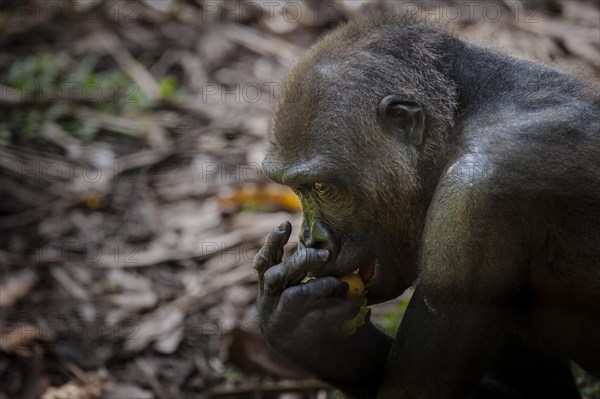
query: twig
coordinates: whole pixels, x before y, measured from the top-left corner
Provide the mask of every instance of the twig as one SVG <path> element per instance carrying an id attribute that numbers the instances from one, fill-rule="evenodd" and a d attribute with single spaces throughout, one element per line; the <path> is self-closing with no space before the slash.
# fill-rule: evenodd
<path id="1" fill-rule="evenodd" d="M 48 204 L 33 209 L 10 215 L 0 218 L 0 231 L 7 230 L 20 226 L 30 224 L 39 220 L 47 216 L 50 211 L 55 207 L 61 207 L 65 209 L 68 208 L 69 204 L 60 205 L 55 202 Z"/>
<path id="2" fill-rule="evenodd" d="M 83 121 L 94 121 L 104 129 L 136 137 L 145 134 L 148 128 L 147 123 L 130 118 L 126 118 L 103 114 L 85 107 L 77 107 L 73 112 L 74 117 Z"/>
<path id="3" fill-rule="evenodd" d="M 129 254 L 132 256 L 115 256 L 115 254 L 107 254 L 101 256 L 94 266 L 102 268 L 121 268 L 125 267 L 130 268 L 148 267 L 159 263 L 171 261 L 179 261 L 189 259 L 203 260 L 207 258 L 220 253 L 229 249 L 243 241 L 241 234 L 238 232 L 231 232 L 213 238 L 210 242 L 218 242 L 222 244 L 217 251 L 212 252 L 207 250 L 200 245 L 197 249 L 190 251 L 183 251 L 177 248 L 170 249 L 160 245 L 143 252 Z"/>
<path id="4" fill-rule="evenodd" d="M 135 358 L 135 362 L 138 367 L 147 380 L 148 383 L 152 389 L 160 399 L 175 399 L 180 397 L 180 395 L 173 396 L 173 395 L 166 391 L 160 382 L 156 377 L 153 371 L 148 363 L 145 358 L 140 357 Z"/>
<path id="5" fill-rule="evenodd" d="M 233 41 L 261 55 L 266 55 L 273 56 L 284 66 L 289 67 L 295 64 L 304 50 L 300 47 L 283 40 L 267 35 L 257 30 L 247 26 L 239 24 L 228 24 L 227 27 L 221 30 L 223 35 Z"/>
<path id="6" fill-rule="evenodd" d="M 155 101 L 160 100 L 160 86 L 153 76 L 137 61 L 123 44 L 117 36 L 112 33 L 107 29 L 100 35 L 99 35 L 106 50 L 115 60 L 131 77 L 141 88 L 150 100 Z"/>
<path id="7" fill-rule="evenodd" d="M 188 314 L 196 312 L 202 308 L 210 305 L 222 297 L 222 291 L 235 284 L 239 284 L 248 282 L 255 278 L 255 272 L 249 265 L 245 264 L 223 274 L 217 275 L 209 287 L 203 289 L 201 294 L 186 294 L 161 306 L 143 317 L 139 322 L 135 341 L 128 341 L 125 345 L 125 351 L 137 352 L 144 350 L 150 343 L 166 333 L 172 333 L 164 331 L 165 321 L 165 315 L 172 316 L 176 314 L 183 319 L 184 314 Z M 172 324 L 177 324 L 180 322 L 176 317 Z"/>
<path id="8" fill-rule="evenodd" d="M 289 392 L 310 391 L 331 388 L 323 382 L 316 380 L 305 380 L 303 381 L 283 381 L 272 384 L 252 383 L 240 384 L 239 386 L 232 388 L 213 388 L 208 394 L 210 399 L 211 398 L 233 396 L 245 394 L 258 393 L 278 393 Z"/>
<path id="9" fill-rule="evenodd" d="M 89 301 L 89 296 L 85 290 L 73 279 L 64 271 L 62 267 L 51 267 L 51 274 L 70 295 L 75 299 L 82 301 Z"/>

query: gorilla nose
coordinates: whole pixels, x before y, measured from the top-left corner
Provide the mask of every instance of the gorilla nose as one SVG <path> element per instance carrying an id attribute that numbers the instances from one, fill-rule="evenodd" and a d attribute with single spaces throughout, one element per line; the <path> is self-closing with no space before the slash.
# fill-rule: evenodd
<path id="1" fill-rule="evenodd" d="M 335 246 L 333 236 L 323 224 L 319 222 L 315 222 L 310 226 L 304 223 L 299 239 L 299 245 L 300 249 L 306 248 L 325 249 L 329 250 L 331 260 L 335 255 Z"/>

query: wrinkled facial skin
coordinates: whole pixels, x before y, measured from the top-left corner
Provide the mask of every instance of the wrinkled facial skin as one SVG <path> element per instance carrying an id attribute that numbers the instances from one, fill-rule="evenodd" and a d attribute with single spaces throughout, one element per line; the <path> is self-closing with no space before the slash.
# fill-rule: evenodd
<path id="1" fill-rule="evenodd" d="M 392 299 L 399 295 L 412 284 L 416 277 L 416 251 L 405 237 L 419 230 L 408 221 L 403 227 L 400 221 L 394 221 L 393 216 L 386 211 L 390 206 L 389 201 L 395 198 L 394 192 L 385 191 L 386 184 L 377 189 L 372 182 L 364 188 L 359 182 L 344 184 L 338 181 L 364 173 L 347 170 L 345 176 L 336 176 L 336 183 L 323 180 L 298 185 L 289 184 L 302 201 L 303 217 L 301 228 L 298 234 L 299 248 L 321 248 L 328 249 L 330 253 L 329 262 L 312 273 L 316 277 L 344 275 L 366 265 L 376 257 L 378 265 L 374 279 L 367 286 L 369 303 L 376 303 Z M 265 172 L 273 181 L 282 181 L 268 166 L 264 166 Z M 263 165 L 268 165 L 268 155 Z"/>
<path id="2" fill-rule="evenodd" d="M 325 248 L 331 252 L 328 263 L 313 273 L 315 277 L 344 275 L 366 265 L 376 257 L 378 265 L 374 279 L 366 286 L 368 303 L 377 303 L 397 297 L 416 280 L 417 273 L 416 258 L 417 252 L 416 245 L 421 234 L 424 211 L 422 204 L 423 193 L 415 171 L 416 162 L 413 149 L 385 134 L 377 118 L 377 104 L 383 95 L 373 96 L 371 104 L 361 105 L 361 110 L 343 118 L 337 117 L 339 107 L 354 107 L 350 100 L 338 97 L 339 88 L 331 84 L 317 90 L 309 87 L 291 98 L 284 93 L 276 110 L 274 127 L 263 164 L 263 169 L 267 177 L 276 182 L 291 187 L 302 201 L 303 220 L 299 238 L 299 247 Z M 308 121 L 301 115 L 309 115 Z"/>

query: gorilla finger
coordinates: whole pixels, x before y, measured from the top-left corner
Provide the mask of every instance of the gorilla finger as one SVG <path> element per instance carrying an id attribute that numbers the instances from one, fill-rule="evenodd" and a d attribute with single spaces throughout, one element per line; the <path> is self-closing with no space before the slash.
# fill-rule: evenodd
<path id="1" fill-rule="evenodd" d="M 360 311 L 360 306 L 350 302 L 341 300 L 336 301 L 323 307 L 316 308 L 306 315 L 305 320 L 308 324 L 319 325 L 326 325 L 337 328 L 341 322 L 353 319 Z"/>
<path id="2" fill-rule="evenodd" d="M 285 221 L 275 228 L 271 230 L 263 247 L 266 251 L 265 253 L 269 259 L 272 265 L 280 263 L 283 255 L 283 247 L 288 241 L 291 234 L 291 224 L 289 221 Z"/>
<path id="3" fill-rule="evenodd" d="M 263 274 L 266 269 L 268 268 L 269 264 L 269 258 L 265 254 L 263 250 L 263 248 L 261 248 L 257 253 L 254 258 L 253 261 L 253 266 L 255 269 L 259 274 Z"/>
<path id="4" fill-rule="evenodd" d="M 283 249 L 283 255 L 282 260 L 286 260 L 294 254 L 298 249 L 298 243 L 296 242 L 292 242 L 294 243 L 289 243 L 284 246 Z"/>
<path id="5" fill-rule="evenodd" d="M 285 273 L 284 266 L 282 263 L 275 266 L 271 267 L 264 272 L 263 279 L 264 283 L 265 291 L 270 294 L 281 294 L 285 288 L 287 279 Z"/>
<path id="6" fill-rule="evenodd" d="M 327 298 L 342 298 L 348 291 L 348 284 L 341 281 L 334 277 L 329 276 L 310 280 L 300 285 L 307 291 L 307 295 L 312 302 Z"/>
<path id="7" fill-rule="evenodd" d="M 285 311 L 304 309 L 314 306 L 316 304 L 322 308 L 331 304 L 345 308 L 352 309 L 359 309 L 358 305 L 338 298 L 347 291 L 347 286 L 343 283 L 333 277 L 324 277 L 286 288 L 281 294 L 279 304 L 280 310 Z"/>
<path id="8" fill-rule="evenodd" d="M 264 274 L 264 281 L 267 288 L 271 293 L 281 293 L 286 287 L 296 285 L 306 276 L 308 271 L 323 264 L 328 258 L 328 250 L 319 250 L 308 248 L 297 251 L 294 255 L 283 262 L 266 270 Z"/>
<path id="9" fill-rule="evenodd" d="M 295 285 L 301 282 L 306 277 L 308 272 L 324 264 L 329 259 L 329 251 L 325 249 L 320 249 L 306 248 L 295 252 L 295 253 L 283 262 L 286 276 L 286 285 Z"/>
<path id="10" fill-rule="evenodd" d="M 291 233 L 291 224 L 286 221 L 271 230 L 264 244 L 255 257 L 253 263 L 254 263 L 254 267 L 260 275 L 270 267 L 281 262 L 281 258 L 283 254 L 283 247 L 287 242 Z"/>
<path id="11" fill-rule="evenodd" d="M 303 318 L 306 312 L 306 306 L 307 300 L 306 293 L 300 286 L 294 286 L 284 290 L 280 293 L 274 293 L 267 287 L 264 292 L 262 309 L 267 309 L 269 316 L 280 321 L 285 321 L 295 324 L 302 318 Z"/>
<path id="12" fill-rule="evenodd" d="M 288 313 L 298 311 L 306 308 L 306 304 L 307 304 L 310 293 L 311 292 L 304 287 L 304 284 L 301 284 L 286 288 L 281 294 L 279 305 L 279 310 Z"/>

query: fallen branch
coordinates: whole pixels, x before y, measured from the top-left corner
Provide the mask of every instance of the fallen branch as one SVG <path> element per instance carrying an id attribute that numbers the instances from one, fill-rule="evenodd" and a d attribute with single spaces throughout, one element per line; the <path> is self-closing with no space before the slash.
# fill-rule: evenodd
<path id="1" fill-rule="evenodd" d="M 307 380 L 303 381 L 282 381 L 275 383 L 245 383 L 232 388 L 227 387 L 223 388 L 216 387 L 209 391 L 208 396 L 210 398 L 234 396 L 246 394 L 259 393 L 273 393 L 296 392 L 312 391 L 331 388 L 326 384 L 317 380 Z"/>
<path id="2" fill-rule="evenodd" d="M 115 60 L 123 70 L 127 72 L 151 101 L 156 101 L 161 98 L 160 91 L 160 86 L 153 76 L 137 61 L 123 44 L 118 37 L 106 29 L 99 36 L 106 50 Z"/>

